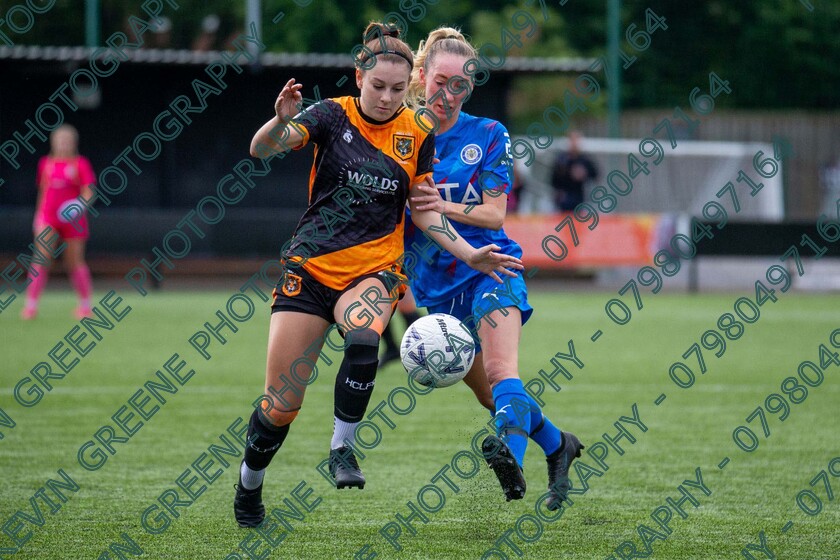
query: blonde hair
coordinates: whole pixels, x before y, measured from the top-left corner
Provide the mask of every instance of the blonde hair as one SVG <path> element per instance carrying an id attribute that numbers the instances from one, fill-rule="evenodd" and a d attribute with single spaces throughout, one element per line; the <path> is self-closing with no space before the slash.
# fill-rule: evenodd
<path id="1" fill-rule="evenodd" d="M 370 21 L 363 34 L 362 44 L 353 51 L 359 50 L 355 53 L 354 60 L 355 66 L 363 71 L 372 68 L 380 60 L 395 62 L 405 61 L 413 70 L 414 62 L 414 56 L 410 46 L 400 38 L 400 29 L 394 25 Z"/>
<path id="2" fill-rule="evenodd" d="M 429 33 L 428 37 L 420 42 L 417 52 L 414 58 L 415 62 L 406 98 L 406 105 L 416 109 L 425 105 L 425 90 L 420 81 L 420 67 L 426 74 L 437 54 L 444 53 L 458 55 L 471 59 L 477 58 L 477 51 L 457 28 L 442 26 Z"/>

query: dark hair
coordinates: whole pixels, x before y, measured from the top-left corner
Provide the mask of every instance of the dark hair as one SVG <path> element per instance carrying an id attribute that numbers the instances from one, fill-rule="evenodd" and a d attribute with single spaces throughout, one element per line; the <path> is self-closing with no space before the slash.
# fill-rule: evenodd
<path id="1" fill-rule="evenodd" d="M 356 55 L 355 65 L 363 70 L 372 68 L 371 59 L 375 61 L 384 60 L 394 62 L 405 61 L 412 70 L 414 66 L 414 56 L 410 46 L 400 39 L 400 30 L 395 25 L 378 22 L 370 22 L 363 34 L 363 46 Z"/>

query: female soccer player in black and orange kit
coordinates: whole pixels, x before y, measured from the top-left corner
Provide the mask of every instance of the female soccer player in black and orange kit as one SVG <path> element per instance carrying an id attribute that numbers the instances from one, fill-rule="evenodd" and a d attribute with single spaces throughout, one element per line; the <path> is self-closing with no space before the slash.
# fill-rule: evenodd
<path id="1" fill-rule="evenodd" d="M 265 469 L 282 444 L 301 406 L 307 382 L 330 324 L 338 324 L 344 336 L 344 355 L 335 384 L 334 434 L 330 454 L 330 470 L 338 487 L 364 487 L 365 481 L 352 451 L 355 427 L 362 420 L 373 389 L 380 336 L 388 322 L 405 280 L 400 265 L 403 252 L 404 209 L 410 193 L 418 194 L 417 185 L 431 181 L 435 139 L 417 124 L 414 112 L 402 106 L 413 65 L 413 52 L 393 28 L 371 23 L 363 34 L 365 47 L 356 59 L 356 81 L 361 96 L 326 99 L 295 115 L 302 100 L 301 85 L 289 79 L 275 102 L 275 116 L 254 135 L 250 153 L 262 158 L 312 142 L 317 146 L 309 183 L 309 204 L 283 257 L 285 270 L 275 290 L 269 333 L 265 395 L 249 421 L 247 446 L 234 501 L 234 514 L 240 526 L 258 526 L 265 514 L 261 493 Z M 498 274 L 515 274 L 507 268 L 522 269 L 520 259 L 496 253 L 495 244 L 476 249 L 452 232 L 444 217 L 433 211 L 415 211 L 414 223 L 462 261 L 500 281 Z"/>

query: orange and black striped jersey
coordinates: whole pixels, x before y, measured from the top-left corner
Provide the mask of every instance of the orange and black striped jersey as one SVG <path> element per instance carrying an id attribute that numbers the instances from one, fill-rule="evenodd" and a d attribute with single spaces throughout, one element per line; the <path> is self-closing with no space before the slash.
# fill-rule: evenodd
<path id="1" fill-rule="evenodd" d="M 293 119 L 292 125 L 304 135 L 304 143 L 315 142 L 315 157 L 309 180 L 309 205 L 298 225 L 284 258 L 302 262 L 303 268 L 322 284 L 341 291 L 358 277 L 387 269 L 398 270 L 398 262 L 404 250 L 404 211 L 410 187 L 433 173 L 434 135 L 426 132 L 415 122 L 415 112 L 401 107 L 389 121 L 375 121 L 362 114 L 357 97 L 342 97 L 324 100 L 311 106 Z"/>

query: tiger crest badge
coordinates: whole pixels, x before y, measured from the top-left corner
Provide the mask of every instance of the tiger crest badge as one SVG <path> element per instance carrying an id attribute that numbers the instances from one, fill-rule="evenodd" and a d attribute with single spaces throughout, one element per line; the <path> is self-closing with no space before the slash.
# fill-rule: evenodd
<path id="1" fill-rule="evenodd" d="M 395 154 L 402 159 L 406 160 L 410 158 L 414 155 L 415 147 L 415 141 L 414 137 L 405 135 L 395 134 L 393 136 L 393 149 Z"/>
<path id="2" fill-rule="evenodd" d="M 283 294 L 290 297 L 296 296 L 300 293 L 302 285 L 302 279 L 300 276 L 287 272 L 286 272 L 282 288 Z"/>

